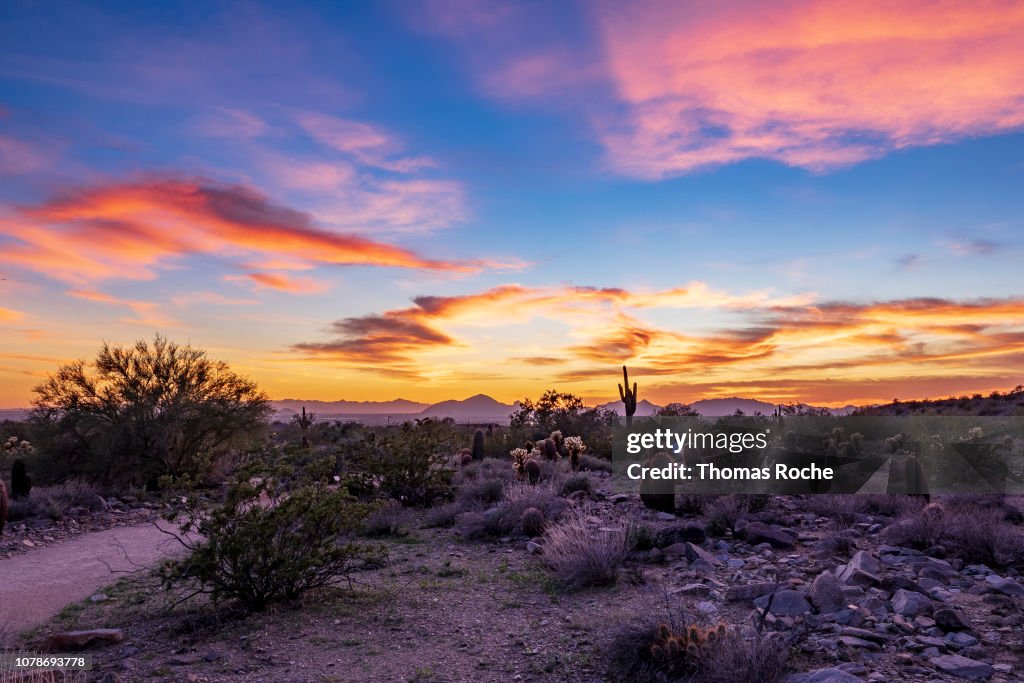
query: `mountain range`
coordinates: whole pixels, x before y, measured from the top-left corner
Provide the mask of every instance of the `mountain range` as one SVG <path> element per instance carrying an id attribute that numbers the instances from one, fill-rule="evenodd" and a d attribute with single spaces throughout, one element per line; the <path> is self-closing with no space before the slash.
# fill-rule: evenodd
<path id="1" fill-rule="evenodd" d="M 518 404 L 504 404 L 485 394 L 478 394 L 462 400 L 448 400 L 433 404 L 420 403 L 403 399 L 388 401 L 303 401 L 299 399 L 288 399 L 272 402 L 277 418 L 286 420 L 301 410 L 303 406 L 325 419 L 350 418 L 375 418 L 379 421 L 386 417 L 450 417 L 459 422 L 496 423 L 507 422 L 510 414 L 516 410 Z M 758 413 L 769 415 L 776 409 L 776 404 L 752 399 L 734 397 L 699 400 L 690 405 L 702 415 L 714 417 L 734 414 L 738 409 L 748 416 Z M 642 417 L 653 415 L 661 406 L 644 399 L 638 402 L 636 415 Z M 624 407 L 621 401 L 613 401 L 596 406 L 623 415 Z M 848 414 L 855 406 L 847 406 L 839 409 L 833 409 L 833 414 Z"/>

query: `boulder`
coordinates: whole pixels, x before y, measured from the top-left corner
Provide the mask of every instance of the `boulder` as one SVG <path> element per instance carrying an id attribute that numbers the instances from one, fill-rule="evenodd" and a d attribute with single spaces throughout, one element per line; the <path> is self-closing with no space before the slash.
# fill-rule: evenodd
<path id="1" fill-rule="evenodd" d="M 770 595 L 762 596 L 754 600 L 754 605 L 761 609 L 768 608 L 770 613 L 779 617 L 804 615 L 811 611 L 811 606 L 803 592 L 795 590 L 782 590 Z"/>
<path id="2" fill-rule="evenodd" d="M 917 592 L 901 589 L 896 591 L 890 602 L 894 612 L 905 617 L 915 617 L 921 614 L 928 614 L 934 609 L 931 600 Z"/>
<path id="3" fill-rule="evenodd" d="M 955 631 L 970 630 L 969 622 L 962 612 L 951 608 L 941 608 L 936 610 L 933 616 L 937 627 L 946 632 Z"/>
<path id="4" fill-rule="evenodd" d="M 805 673 L 791 675 L 785 679 L 785 683 L 861 683 L 860 678 L 835 667 L 827 668 Z"/>
<path id="5" fill-rule="evenodd" d="M 985 577 L 986 582 L 992 590 L 1010 596 L 1024 596 L 1024 586 L 1010 578 L 999 577 L 998 575 L 990 574 Z"/>
<path id="6" fill-rule="evenodd" d="M 769 543 L 772 547 L 785 549 L 794 547 L 796 540 L 792 535 L 778 528 L 771 527 L 761 522 L 751 522 L 744 527 L 742 534 L 745 540 L 752 545 L 756 545 L 762 543 Z"/>
<path id="7" fill-rule="evenodd" d="M 994 668 L 989 664 L 954 654 L 944 654 L 930 659 L 928 662 L 944 673 L 961 678 L 972 680 L 986 680 L 994 674 Z"/>
<path id="8" fill-rule="evenodd" d="M 695 544 L 687 542 L 689 543 L 685 543 L 685 556 L 691 563 L 700 560 L 707 562 L 713 566 L 719 566 L 721 561 Z"/>
<path id="9" fill-rule="evenodd" d="M 823 572 L 816 577 L 810 587 L 808 594 L 808 601 L 821 613 L 828 613 L 836 611 L 846 606 L 842 588 L 835 576 L 829 572 Z"/>

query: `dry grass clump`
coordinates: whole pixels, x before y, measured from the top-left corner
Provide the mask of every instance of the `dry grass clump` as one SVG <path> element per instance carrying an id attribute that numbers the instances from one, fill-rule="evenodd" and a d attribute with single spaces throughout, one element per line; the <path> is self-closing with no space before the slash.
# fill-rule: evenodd
<path id="1" fill-rule="evenodd" d="M 370 513 L 363 521 L 361 530 L 363 535 L 371 537 L 402 537 L 408 535 L 413 524 L 413 514 L 411 510 L 403 507 L 396 501 L 388 501 L 378 509 Z"/>
<path id="2" fill-rule="evenodd" d="M 547 529 L 541 557 L 563 587 L 570 590 L 591 586 L 610 585 L 616 582 L 619 569 L 632 547 L 633 539 L 632 525 L 628 519 L 602 520 L 594 518 L 585 508 L 575 508 L 561 522 Z"/>
<path id="3" fill-rule="evenodd" d="M 563 481 L 560 490 L 562 496 L 568 496 L 578 491 L 583 491 L 589 496 L 593 491 L 593 484 L 590 476 L 585 473 L 578 473 L 570 476 Z"/>
<path id="4" fill-rule="evenodd" d="M 735 534 L 738 522 L 749 513 L 749 503 L 744 495 L 725 495 L 713 499 L 706 504 L 705 509 L 707 517 L 707 530 L 714 535 L 724 535 L 725 530 Z"/>
<path id="5" fill-rule="evenodd" d="M 469 540 L 510 536 L 522 531 L 521 526 L 523 512 L 530 508 L 537 508 L 549 523 L 561 515 L 567 504 L 558 494 L 552 485 L 544 483 L 533 485 L 522 482 L 511 482 L 505 485 L 502 501 L 489 510 L 465 512 L 457 517 L 456 524 L 462 537 Z"/>
<path id="6" fill-rule="evenodd" d="M 9 515 L 11 522 L 32 517 L 46 517 L 55 521 L 64 520 L 76 507 L 92 512 L 106 510 L 106 503 L 99 494 L 97 488 L 87 482 L 73 480 L 61 484 L 45 487 L 34 487 L 27 498 L 12 500 Z"/>
<path id="7" fill-rule="evenodd" d="M 613 468 L 612 464 L 609 460 L 588 454 L 582 454 L 580 457 L 580 470 L 612 472 Z"/>

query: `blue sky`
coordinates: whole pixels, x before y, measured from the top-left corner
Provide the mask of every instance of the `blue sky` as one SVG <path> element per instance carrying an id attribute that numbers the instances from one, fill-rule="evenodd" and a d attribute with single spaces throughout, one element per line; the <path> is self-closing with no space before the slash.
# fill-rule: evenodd
<path id="1" fill-rule="evenodd" d="M 1024 58 L 1015 46 L 1024 17 L 1014 4 L 852 8 L 842 3 L 784 2 L 758 13 L 686 3 L 642 2 L 627 12 L 613 3 L 482 3 L 440 0 L 418 4 L 98 3 L 7 3 L 0 11 L 0 303 L 0 405 L 24 405 L 34 385 L 61 361 L 90 354 L 103 339 L 125 343 L 158 331 L 208 348 L 259 379 L 275 397 L 435 400 L 485 391 L 507 401 L 554 386 L 598 400 L 612 395 L 616 366 L 628 362 L 657 401 L 740 394 L 782 401 L 857 402 L 1012 387 L 1021 380 L 1023 336 L 1019 276 L 1024 135 Z M 416 297 L 461 297 L 424 309 Z"/>

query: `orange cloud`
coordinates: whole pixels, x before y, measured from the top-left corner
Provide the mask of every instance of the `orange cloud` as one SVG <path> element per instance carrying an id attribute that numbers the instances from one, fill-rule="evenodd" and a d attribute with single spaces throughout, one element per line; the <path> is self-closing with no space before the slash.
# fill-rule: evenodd
<path id="1" fill-rule="evenodd" d="M 120 322 L 152 328 L 165 328 L 182 326 L 180 322 L 162 312 L 160 304 L 153 302 L 118 298 L 105 293 L 93 290 L 71 290 L 66 293 L 73 297 L 88 301 L 126 307 L 133 311 L 136 316 L 122 318 Z"/>
<path id="2" fill-rule="evenodd" d="M 303 294 L 321 293 L 327 289 L 327 284 L 310 278 L 298 278 L 278 273 L 252 272 L 242 276 L 228 276 L 224 279 L 231 281 L 239 281 L 246 280 L 254 283 L 259 287 L 273 289 L 290 293 Z"/>
<path id="3" fill-rule="evenodd" d="M 596 12 L 609 75 L 617 96 L 628 107 L 623 120 L 603 122 L 601 136 L 615 168 L 630 175 L 654 179 L 750 158 L 767 158 L 817 171 L 859 162 L 903 147 L 938 144 L 965 137 L 1008 132 L 1024 125 L 1024 54 L 1019 45 L 1024 29 L 1024 5 L 1014 2 L 985 2 L 912 0 L 898 3 L 853 3 L 842 0 L 699 4 L 649 0 L 638 5 L 601 2 Z"/>
<path id="4" fill-rule="evenodd" d="M 584 391 L 601 390 L 614 367 L 627 362 L 653 388 L 679 386 L 680 380 L 705 387 L 748 387 L 754 396 L 776 400 L 800 400 L 799 387 L 812 387 L 821 401 L 822 376 L 838 387 L 848 383 L 860 391 L 874 381 L 894 385 L 901 378 L 916 378 L 913 387 L 961 377 L 987 376 L 992 386 L 1013 386 L 1024 371 L 1024 298 L 961 301 L 925 298 L 863 303 L 809 301 L 810 296 L 784 297 L 718 292 L 698 282 L 687 287 L 653 292 L 635 292 L 619 288 L 502 286 L 470 295 L 416 298 L 412 307 L 335 322 L 333 341 L 296 344 L 295 350 L 324 362 L 409 379 L 439 378 L 464 383 L 496 366 L 521 367 L 526 374 L 548 365 L 558 369 L 549 379 L 572 384 Z M 642 319 L 655 312 L 690 309 L 673 324 Z M 706 314 L 725 327 L 708 332 Z M 842 395 L 838 388 L 828 396 Z"/>
<path id="5" fill-rule="evenodd" d="M 16 310 L 0 307 L 0 322 L 9 322 L 19 320 L 24 317 L 24 313 Z"/>
<path id="6" fill-rule="evenodd" d="M 21 209 L 10 216 L 0 216 L 0 234 L 15 240 L 0 253 L 0 262 L 32 270 L 56 279 L 76 283 L 109 278 L 151 279 L 160 268 L 168 267 L 185 256 L 197 253 L 214 254 L 240 265 L 264 259 L 286 262 L 295 267 L 370 265 L 471 273 L 486 263 L 431 260 L 408 249 L 350 234 L 328 231 L 316 225 L 306 213 L 275 204 L 253 188 L 236 185 L 226 185 L 203 179 L 156 178 L 137 182 L 115 184 L 74 191 L 45 204 Z"/>

